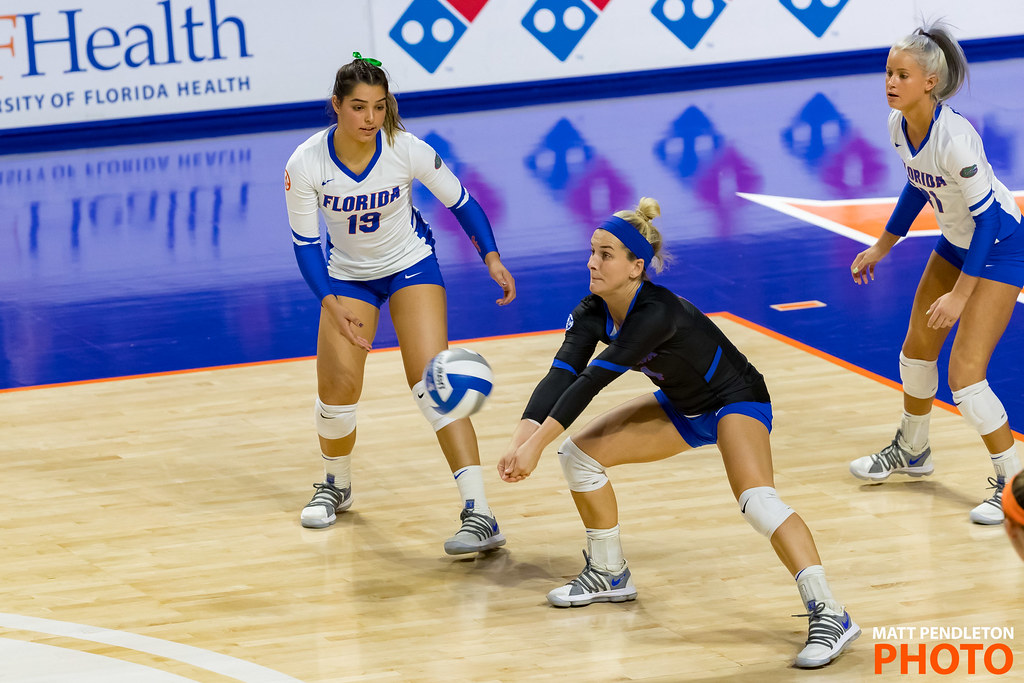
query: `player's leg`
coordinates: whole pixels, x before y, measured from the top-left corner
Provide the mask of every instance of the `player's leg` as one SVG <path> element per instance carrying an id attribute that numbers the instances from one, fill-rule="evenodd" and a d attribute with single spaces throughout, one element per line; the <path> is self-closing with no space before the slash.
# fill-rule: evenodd
<path id="1" fill-rule="evenodd" d="M 1001 494 L 1006 481 L 1022 469 L 1003 405 L 989 386 L 987 379 L 987 368 L 993 352 L 1008 324 L 1015 307 L 1020 290 L 1017 286 L 980 278 L 962 314 L 950 355 L 949 384 L 953 392 L 953 398 L 965 419 L 981 436 L 988 450 L 995 472 L 995 477 L 989 477 L 989 486 L 995 490 L 991 496 L 971 511 L 970 518 L 974 523 L 994 525 L 1002 523 L 1004 517 L 1001 502 Z"/>
<path id="2" fill-rule="evenodd" d="M 313 485 L 317 492 L 303 509 L 300 516 L 301 525 L 310 528 L 325 528 L 336 522 L 336 514 L 351 507 L 352 500 L 350 455 L 356 439 L 356 407 L 362 390 L 366 351 L 348 342 L 326 310 L 322 308 L 319 326 L 316 359 L 318 393 L 314 414 L 325 472 L 323 483 Z M 379 309 L 372 303 L 353 297 L 339 297 L 340 301 L 365 324 L 357 333 L 372 342 L 375 336 L 379 318 Z"/>
<path id="3" fill-rule="evenodd" d="M 624 463 L 649 462 L 664 459 L 689 448 L 653 394 L 636 398 L 609 411 L 586 425 L 580 432 L 565 440 L 559 450 L 559 459 L 571 493 L 586 531 L 587 549 L 584 553 L 586 564 L 582 572 L 567 584 L 551 591 L 548 595 L 549 603 L 560 607 L 589 605 L 593 602 L 622 602 L 635 599 L 637 595 L 621 546 L 616 499 L 612 486 L 605 473 L 607 467 Z"/>
<path id="4" fill-rule="evenodd" d="M 777 555 L 796 580 L 801 600 L 808 610 L 809 628 L 807 640 L 795 663 L 797 667 L 810 668 L 826 665 L 838 656 L 860 634 L 860 630 L 831 592 L 812 535 L 803 520 L 787 505 L 780 500 L 774 486 L 772 460 L 769 434 L 770 414 L 743 411 L 727 414 L 718 421 L 718 443 L 732 491 L 740 506 L 741 514 L 752 527 L 768 538 Z M 755 407 L 767 404 L 744 404 Z"/>
<path id="5" fill-rule="evenodd" d="M 391 317 L 399 340 L 407 382 L 420 409 L 433 428 L 463 501 L 460 530 L 444 544 L 447 554 L 459 554 L 489 550 L 505 544 L 505 540 L 489 507 L 485 492 L 476 436 L 472 423 L 468 418 L 453 420 L 438 413 L 427 398 L 422 383 L 422 374 L 427 363 L 438 353 L 448 348 L 446 297 L 444 286 L 436 284 L 424 284 L 404 287 L 394 292 L 390 300 Z"/>
<path id="6" fill-rule="evenodd" d="M 938 383 L 937 359 L 949 329 L 935 330 L 928 327 L 928 309 L 937 298 L 951 291 L 960 273 L 959 268 L 933 250 L 919 283 L 913 304 L 905 340 L 900 355 L 900 374 L 903 386 L 904 412 L 896 434 L 889 445 L 874 454 L 856 459 L 850 463 L 850 472 L 858 478 L 874 482 L 882 482 L 894 473 L 922 476 L 930 475 L 934 470 L 928 438 L 930 413 Z"/>

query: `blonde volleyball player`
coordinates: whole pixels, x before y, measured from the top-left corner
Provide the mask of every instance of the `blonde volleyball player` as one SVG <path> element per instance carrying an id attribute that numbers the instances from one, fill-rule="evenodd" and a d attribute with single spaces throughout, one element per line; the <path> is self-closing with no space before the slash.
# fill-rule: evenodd
<path id="1" fill-rule="evenodd" d="M 820 667 L 834 660 L 861 631 L 832 594 L 810 531 L 798 515 L 775 493 L 769 436 L 772 420 L 770 398 L 762 376 L 711 321 L 692 304 L 649 280 L 648 268 L 663 265 L 660 233 L 650 222 L 661 213 L 657 201 L 643 197 L 636 210 L 619 212 L 596 228 L 591 240 L 590 291 L 568 318 L 564 340 L 546 377 L 536 387 L 497 471 L 506 482 L 520 482 L 535 469 L 543 449 L 570 426 L 600 390 L 628 369 L 644 372 L 659 390 L 627 402 L 597 418 L 560 445 L 559 458 L 587 535 L 586 566 L 576 579 L 548 593 L 548 601 L 557 607 L 581 606 L 596 602 L 625 602 L 638 596 L 620 542 L 616 499 L 605 469 L 618 464 L 658 461 L 691 448 L 717 443 L 742 516 L 770 542 L 783 564 L 794 576 L 809 619 L 809 636 L 795 663 L 800 667 Z M 609 345 L 591 360 L 599 341 Z"/>
<path id="2" fill-rule="evenodd" d="M 1004 524 L 1006 532 L 1010 539 L 1011 543 L 1020 557 L 1024 561 L 1024 474 L 1018 473 L 1007 484 L 1002 496 L 1002 503 L 1005 517 Z"/>
<path id="3" fill-rule="evenodd" d="M 337 71 L 331 102 L 338 124 L 311 136 L 296 149 L 287 163 L 285 178 L 286 198 L 296 257 L 303 277 L 322 304 L 317 347 L 318 396 L 314 413 L 325 471 L 324 481 L 315 485 L 316 493 L 300 513 L 303 527 L 328 528 L 352 503 L 350 461 L 356 435 L 356 410 L 362 387 L 365 361 L 377 329 L 381 304 L 388 301 L 412 397 L 434 430 L 462 498 L 461 529 L 443 545 L 449 555 L 489 550 L 505 543 L 485 496 L 475 432 L 469 419 L 452 420 L 438 413 L 425 396 L 421 375 L 429 359 L 447 347 L 446 296 L 428 224 L 412 204 L 411 183 L 417 178 L 454 214 L 484 260 L 491 277 L 503 289 L 498 305 L 509 304 L 515 297 L 515 281 L 501 261 L 488 220 L 480 207 L 431 147 L 404 130 L 387 78 L 378 61 L 356 56 Z M 324 218 L 329 256 L 325 263 L 317 214 Z"/>
<path id="4" fill-rule="evenodd" d="M 1001 497 L 1005 482 L 1021 469 L 1005 410 L 986 379 L 989 360 L 1008 323 L 1024 281 L 1024 233 L 1021 229 L 1021 212 L 1010 192 L 994 175 L 977 132 L 967 120 L 945 103 L 964 83 L 968 66 L 961 48 L 941 23 L 919 28 L 890 48 L 886 68 L 886 92 L 891 110 L 888 122 L 891 140 L 906 169 L 908 180 L 885 230 L 874 245 L 857 255 L 850 268 L 855 282 L 863 285 L 874 279 L 874 269 L 907 230 L 924 205 L 930 202 L 942 232 L 920 279 L 899 360 L 905 411 L 892 442 L 876 454 L 855 459 L 849 466 L 853 476 L 878 483 L 895 473 L 917 476 L 931 475 L 934 469 L 928 437 L 930 412 L 938 384 L 937 358 L 951 328 L 959 321 L 950 356 L 948 379 L 954 401 L 967 422 L 982 436 L 996 474 L 988 480 L 995 492 L 969 513 L 973 523 L 996 525 L 1004 520 Z"/>

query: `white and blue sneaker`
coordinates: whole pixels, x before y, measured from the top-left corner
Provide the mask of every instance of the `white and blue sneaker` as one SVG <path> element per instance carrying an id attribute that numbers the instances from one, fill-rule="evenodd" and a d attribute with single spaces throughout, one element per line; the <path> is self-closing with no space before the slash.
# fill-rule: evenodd
<path id="1" fill-rule="evenodd" d="M 1004 515 L 1002 505 L 1002 493 L 1005 486 L 1005 480 L 1000 478 L 992 477 L 988 477 L 989 488 L 995 488 L 993 495 L 971 510 L 970 515 L 970 520 L 976 524 L 987 525 L 993 525 L 1002 524 L 1004 520 Z"/>
<path id="2" fill-rule="evenodd" d="M 614 573 L 594 567 L 588 554 L 583 550 L 586 565 L 579 575 L 564 585 L 551 591 L 547 595 L 548 602 L 557 607 L 576 607 L 588 605 L 594 602 L 624 602 L 637 599 L 637 591 L 631 580 L 631 573 L 626 564 L 619 572 Z"/>
<path id="3" fill-rule="evenodd" d="M 845 610 L 841 614 L 828 608 L 825 602 L 814 603 L 808 604 L 809 612 L 795 617 L 809 617 L 808 636 L 805 646 L 797 656 L 793 666 L 800 668 L 815 668 L 827 665 L 839 656 L 853 640 L 861 635 L 861 628 L 854 622 Z"/>
<path id="4" fill-rule="evenodd" d="M 472 500 L 468 500 L 460 514 L 461 528 L 443 544 L 446 554 L 453 555 L 488 551 L 502 546 L 506 543 L 506 539 L 500 531 L 495 518 L 476 511 Z"/>
<path id="5" fill-rule="evenodd" d="M 875 482 L 882 482 L 894 473 L 918 477 L 932 475 L 934 468 L 930 455 L 932 450 L 927 445 L 920 453 L 914 454 L 900 445 L 901 433 L 899 429 L 890 444 L 877 453 L 859 458 L 850 463 L 850 472 L 859 479 Z"/>
<path id="6" fill-rule="evenodd" d="M 337 518 L 337 514 L 349 509 L 353 502 L 351 485 L 343 489 L 338 488 L 331 482 L 325 481 L 314 485 L 316 492 L 312 498 L 301 511 L 300 520 L 303 527 L 320 529 L 328 527 L 334 524 Z"/>

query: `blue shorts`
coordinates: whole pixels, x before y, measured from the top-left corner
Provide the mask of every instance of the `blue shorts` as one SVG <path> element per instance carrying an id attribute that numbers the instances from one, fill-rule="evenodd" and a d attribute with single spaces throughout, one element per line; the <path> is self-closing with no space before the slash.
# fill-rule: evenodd
<path id="1" fill-rule="evenodd" d="M 674 407 L 663 391 L 657 390 L 654 395 L 686 443 L 693 448 L 718 443 L 718 423 L 724 416 L 735 413 L 746 415 L 760 421 L 771 433 L 773 417 L 771 403 L 755 402 L 740 402 L 729 404 L 716 411 L 693 417 L 685 416 Z"/>
<path id="2" fill-rule="evenodd" d="M 379 309 L 394 293 L 403 288 L 415 285 L 425 284 L 444 285 L 439 266 L 435 255 L 431 254 L 407 269 L 383 278 L 362 281 L 330 279 L 331 290 L 334 295 L 348 297 L 368 302 Z"/>
<path id="3" fill-rule="evenodd" d="M 1024 287 L 1024 228 L 1017 231 L 992 246 L 989 253 L 981 276 L 985 279 L 1012 285 L 1019 288 Z M 934 248 L 934 252 L 962 271 L 967 250 L 954 245 L 941 235 Z"/>

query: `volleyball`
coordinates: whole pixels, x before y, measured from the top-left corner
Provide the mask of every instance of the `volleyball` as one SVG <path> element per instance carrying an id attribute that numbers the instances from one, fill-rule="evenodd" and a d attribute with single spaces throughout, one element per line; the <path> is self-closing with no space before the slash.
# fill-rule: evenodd
<path id="1" fill-rule="evenodd" d="M 458 419 L 469 416 L 480 410 L 493 387 L 493 371 L 482 355 L 467 349 L 453 348 L 441 352 L 429 361 L 425 368 L 423 378 L 426 391 L 435 408 L 442 414 L 453 419 Z"/>

